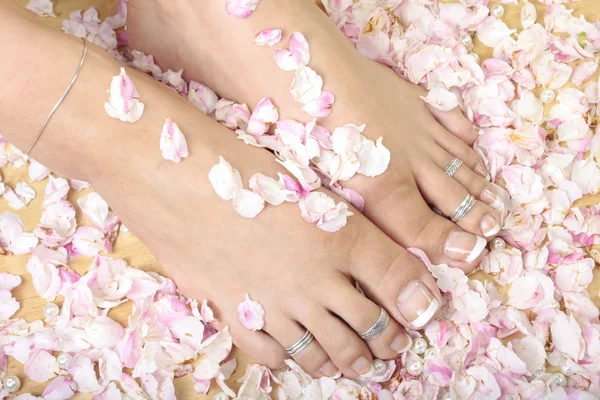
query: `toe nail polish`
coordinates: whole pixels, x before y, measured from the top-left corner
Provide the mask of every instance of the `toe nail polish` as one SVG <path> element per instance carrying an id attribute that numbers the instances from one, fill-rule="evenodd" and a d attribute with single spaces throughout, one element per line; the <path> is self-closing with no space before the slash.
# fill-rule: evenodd
<path id="1" fill-rule="evenodd" d="M 361 376 L 366 377 L 374 373 L 374 368 L 373 364 L 370 360 L 363 356 L 363 357 L 358 358 L 351 366 L 352 370 L 356 371 L 355 372 Z"/>
<path id="2" fill-rule="evenodd" d="M 496 193 L 492 188 L 486 187 L 482 192 L 480 196 L 480 200 L 489 205 L 493 208 L 496 209 L 500 208 L 502 204 L 502 202 Z"/>
<path id="3" fill-rule="evenodd" d="M 395 337 L 390 346 L 392 350 L 399 354 L 401 354 L 409 350 L 412 346 L 412 340 L 411 336 L 404 332 L 405 333 L 400 333 Z"/>
<path id="4" fill-rule="evenodd" d="M 417 279 L 408 283 L 401 291 L 397 299 L 397 304 L 400 312 L 413 327 L 418 329 L 424 326 L 433 318 L 439 307 L 439 302 L 425 284 Z"/>
<path id="5" fill-rule="evenodd" d="M 489 181 L 490 179 L 490 177 L 486 169 L 483 164 L 479 163 L 475 168 L 474 171 L 481 176 L 485 178 L 485 179 Z"/>
<path id="6" fill-rule="evenodd" d="M 487 243 L 485 239 L 481 237 L 473 235 L 467 232 L 457 230 L 452 232 L 449 236 L 445 244 L 444 251 L 447 256 L 454 260 L 470 263 L 477 259 L 485 248 Z"/>
<path id="7" fill-rule="evenodd" d="M 319 370 L 319 372 L 328 377 L 332 377 L 336 375 L 340 372 L 336 366 L 334 365 L 332 361 L 329 361 L 323 365 Z"/>
<path id="8" fill-rule="evenodd" d="M 496 218 L 490 214 L 484 216 L 480 224 L 481 230 L 485 238 L 486 237 L 490 237 L 496 235 L 500 230 L 500 226 Z"/>

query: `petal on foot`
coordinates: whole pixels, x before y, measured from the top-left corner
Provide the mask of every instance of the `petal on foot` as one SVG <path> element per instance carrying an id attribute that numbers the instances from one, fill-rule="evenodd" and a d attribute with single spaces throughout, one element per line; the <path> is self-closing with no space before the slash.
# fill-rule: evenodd
<path id="1" fill-rule="evenodd" d="M 247 294 L 244 302 L 240 303 L 237 310 L 239 321 L 248 329 L 254 331 L 261 330 L 264 326 L 264 320 L 265 312 L 261 304 L 255 301 L 251 300 L 248 294 Z"/>

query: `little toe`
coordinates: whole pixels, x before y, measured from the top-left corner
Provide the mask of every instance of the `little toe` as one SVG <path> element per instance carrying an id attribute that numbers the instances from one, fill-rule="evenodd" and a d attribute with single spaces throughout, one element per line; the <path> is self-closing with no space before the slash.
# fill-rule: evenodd
<path id="1" fill-rule="evenodd" d="M 394 320 L 390 318 L 387 311 L 371 301 L 352 286 L 348 284 L 346 289 L 336 291 L 335 296 L 329 296 L 326 305 L 331 311 L 347 323 L 365 342 L 375 357 L 384 360 L 393 359 L 410 348 L 411 340 L 404 328 Z"/>
<path id="2" fill-rule="evenodd" d="M 251 331 L 244 327 L 239 321 L 237 316 L 232 315 L 225 319 L 226 325 L 224 322 L 215 324 L 217 328 L 223 328 L 227 325 L 229 327 L 235 346 L 246 353 L 251 355 L 256 362 L 272 369 L 277 369 L 284 365 L 284 361 L 288 356 L 281 344 L 267 333 L 263 331 Z"/>
<path id="3" fill-rule="evenodd" d="M 353 330 L 341 320 L 330 313 L 324 308 L 312 310 L 302 309 L 302 315 L 299 319 L 314 335 L 317 340 L 329 356 L 331 360 L 340 370 L 345 376 L 369 376 L 374 372 L 373 357 L 367 346 Z"/>
<path id="4" fill-rule="evenodd" d="M 433 116 L 445 129 L 468 145 L 472 145 L 478 138 L 477 128 L 469 119 L 465 117 L 460 109 L 456 108 L 453 110 L 445 112 L 428 105 L 428 109 Z"/>
<path id="5" fill-rule="evenodd" d="M 450 217 L 458 226 L 467 231 L 479 236 L 490 238 L 497 234 L 500 230 L 500 218 L 499 213 L 490 206 L 482 202 L 468 198 L 472 195 L 458 182 L 448 175 L 436 165 L 432 163 L 423 167 L 423 175 L 427 177 L 419 186 L 424 197 L 433 205 L 445 215 Z"/>

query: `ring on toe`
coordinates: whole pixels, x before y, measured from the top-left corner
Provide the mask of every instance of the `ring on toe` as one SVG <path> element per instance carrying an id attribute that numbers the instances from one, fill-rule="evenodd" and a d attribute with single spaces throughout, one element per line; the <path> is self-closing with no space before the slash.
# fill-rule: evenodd
<path id="1" fill-rule="evenodd" d="M 376 322 L 366 331 L 359 336 L 365 341 L 370 341 L 374 340 L 380 336 L 385 330 L 388 326 L 390 322 L 390 318 L 388 313 L 384 309 L 380 307 L 380 313 L 378 318 Z"/>
<path id="2" fill-rule="evenodd" d="M 302 338 L 291 346 L 284 349 L 287 353 L 287 354 L 293 357 L 303 351 L 314 339 L 314 337 L 310 331 L 306 330 L 306 331 Z"/>
<path id="3" fill-rule="evenodd" d="M 452 218 L 452 222 L 456 223 L 466 216 L 468 212 L 472 209 L 475 203 L 475 199 L 473 195 L 468 194 L 455 210 Z"/>
<path id="4" fill-rule="evenodd" d="M 454 157 L 446 167 L 444 171 L 449 177 L 453 177 L 453 176 L 457 171 L 463 163 L 463 161 L 458 158 Z"/>

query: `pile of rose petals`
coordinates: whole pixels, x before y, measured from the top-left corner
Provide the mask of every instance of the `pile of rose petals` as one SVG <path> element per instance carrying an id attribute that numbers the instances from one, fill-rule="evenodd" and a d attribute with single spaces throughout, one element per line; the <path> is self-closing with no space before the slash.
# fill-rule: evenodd
<path id="1" fill-rule="evenodd" d="M 446 301 L 439 315 L 420 332 L 410 331 L 413 338 L 425 337 L 430 347 L 425 353 L 409 351 L 397 363 L 388 361 L 386 373 L 375 382 L 345 379 L 311 378 L 290 360 L 287 370 L 272 372 L 258 365 L 248 365 L 237 395 L 224 384 L 235 368 L 235 360 L 223 364 L 232 345 L 228 332 L 211 329 L 212 313 L 205 301 L 201 307 L 182 298 L 170 280 L 134 269 L 121 261 L 99 255 L 83 277 L 68 268 L 68 260 L 83 252 L 107 252 L 117 234 L 119 221 L 97 194 L 78 203 L 93 226 L 77 226 L 72 205 L 65 198 L 69 183 L 51 176 L 45 192 L 44 215 L 33 234 L 24 232 L 20 218 L 8 212 L 0 215 L 0 248 L 15 254 L 33 253 L 27 266 L 39 295 L 49 300 L 62 295 L 65 303 L 58 317 L 30 323 L 0 314 L 0 376 L 6 353 L 24 364 L 36 379 L 51 379 L 48 391 L 93 391 L 101 399 L 128 398 L 173 398 L 172 379 L 193 371 L 187 360 L 200 356 L 192 376 L 198 393 L 206 393 L 212 379 L 231 397 L 269 399 L 273 382 L 279 384 L 279 399 L 372 399 L 481 399 L 514 398 L 537 399 L 592 399 L 600 397 L 600 313 L 593 301 L 600 293 L 589 291 L 598 255 L 592 246 L 600 244 L 600 206 L 574 207 L 576 200 L 600 190 L 600 136 L 591 131 L 600 107 L 600 85 L 594 76 L 600 43 L 600 25 L 574 16 L 560 1 L 548 0 L 545 15 L 537 17 L 535 7 L 527 1 L 521 3 L 522 32 L 509 29 L 501 18 L 490 15 L 490 6 L 486 0 L 462 0 L 458 3 L 440 3 L 429 0 L 330 0 L 323 2 L 332 19 L 365 56 L 388 66 L 407 79 L 431 90 L 424 100 L 444 111 L 459 107 L 482 129 L 475 148 L 484 160 L 494 182 L 506 188 L 508 209 L 501 235 L 510 246 L 496 246 L 484 259 L 480 268 L 488 274 L 485 280 L 468 279 L 461 270 L 432 264 L 421 251 L 413 249 L 437 279 Z M 151 57 L 134 51 L 126 57 L 115 50 L 126 39 L 114 31 L 125 24 L 126 10 L 121 2 L 118 15 L 101 23 L 94 9 L 73 14 L 62 26 L 68 32 L 105 46 L 113 55 L 175 88 L 202 111 L 236 132 L 244 142 L 281 151 L 280 135 L 265 134 L 272 123 L 284 131 L 300 132 L 300 126 L 280 127 L 269 99 L 264 101 L 251 113 L 246 105 L 218 98 L 211 89 L 200 83 L 182 81 L 180 72 L 162 72 Z M 332 180 L 332 189 L 356 206 L 362 199 L 320 171 L 284 160 L 300 183 L 281 179 L 285 188 L 308 200 L 310 190 Z M 311 150 L 310 137 L 334 154 L 331 134 L 323 133 L 315 122 L 305 125 L 300 144 Z M 135 303 L 128 327 L 124 330 L 105 317 L 106 311 L 125 301 Z M 26 166 L 26 156 L 0 138 L 0 166 Z M 479 65 L 465 37 L 476 34 L 482 44 L 493 48 L 495 56 Z M 258 5 L 258 0 L 227 0 L 227 13 L 248 18 Z M 283 201 L 279 185 L 255 176 L 249 187 L 269 193 L 274 202 Z M 17 282 L 11 275 L 0 276 L 1 303 L 17 306 L 9 291 Z M 303 48 L 290 45 L 280 53 L 282 62 L 302 62 Z M 57 368 L 49 355 L 57 351 L 72 352 L 75 356 L 65 370 Z M 256 43 L 274 46 L 282 33 L 272 30 L 259 33 Z M 30 180 L 44 179 L 49 172 L 30 159 Z M 557 96 L 546 109 L 538 96 L 542 88 Z M 404 367 L 415 362 L 423 363 L 423 373 L 412 376 Z M 74 237 L 82 227 L 81 236 L 78 247 Z M 583 88 L 567 88 L 569 80 Z M 312 208 L 306 205 L 306 215 L 313 218 Z M 122 372 L 122 367 L 133 368 L 131 375 Z M 72 188 L 85 185 L 71 180 Z"/>

